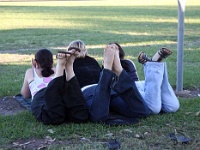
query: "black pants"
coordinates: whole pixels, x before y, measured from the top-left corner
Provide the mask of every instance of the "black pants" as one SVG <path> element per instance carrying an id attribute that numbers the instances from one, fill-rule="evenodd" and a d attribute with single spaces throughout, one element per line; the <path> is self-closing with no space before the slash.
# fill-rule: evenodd
<path id="1" fill-rule="evenodd" d="M 72 122 L 79 123 L 87 121 L 88 117 L 88 110 L 85 103 L 85 100 L 82 93 L 78 82 L 76 77 L 74 77 L 67 82 L 65 79 L 65 75 L 63 75 L 63 76 L 55 78 L 48 84 L 47 88 L 44 89 L 40 91 L 35 95 L 31 105 L 31 110 L 33 114 L 37 119 L 45 124 L 60 124 L 66 122 Z"/>

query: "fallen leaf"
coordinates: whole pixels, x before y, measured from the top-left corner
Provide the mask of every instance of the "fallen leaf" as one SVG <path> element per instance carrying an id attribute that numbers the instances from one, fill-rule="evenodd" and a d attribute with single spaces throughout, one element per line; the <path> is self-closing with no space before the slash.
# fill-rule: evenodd
<path id="1" fill-rule="evenodd" d="M 25 143 L 20 144 L 17 142 L 13 142 L 13 145 L 16 146 L 24 146 L 30 144 L 28 143 L 32 143 L 30 141 Z"/>
<path id="2" fill-rule="evenodd" d="M 187 112 L 184 114 L 188 115 L 194 113 L 192 112 Z"/>
<path id="3" fill-rule="evenodd" d="M 196 116 L 199 116 L 200 115 L 200 111 L 196 113 Z"/>
<path id="4" fill-rule="evenodd" d="M 135 138 L 141 139 L 145 139 L 144 138 L 142 135 L 137 134 L 136 133 Z"/>
<path id="5" fill-rule="evenodd" d="M 136 134 L 135 137 L 138 138 L 141 136 L 138 134 Z"/>
<path id="6" fill-rule="evenodd" d="M 82 141 L 86 141 L 91 143 L 90 139 L 88 139 L 84 137 L 81 138 Z"/>
<path id="7" fill-rule="evenodd" d="M 48 132 L 53 134 L 54 133 L 55 133 L 52 129 L 48 129 Z"/>
<path id="8" fill-rule="evenodd" d="M 15 146 L 18 146 L 20 144 L 17 142 L 13 142 L 14 147 Z"/>
<path id="9" fill-rule="evenodd" d="M 46 148 L 48 146 L 44 146 L 43 144 L 41 145 L 39 145 L 41 146 L 37 148 L 37 150 L 41 150 Z"/>
<path id="10" fill-rule="evenodd" d="M 50 142 L 51 143 L 55 141 L 57 139 L 55 138 L 53 139 L 52 137 L 48 136 L 47 137 L 46 135 L 45 140 L 48 144 Z"/>
<path id="11" fill-rule="evenodd" d="M 125 133 L 126 132 L 132 133 L 132 130 L 130 129 L 124 129 Z"/>
<path id="12" fill-rule="evenodd" d="M 172 127 L 172 125 L 168 123 L 166 123 L 166 126 Z"/>
<path id="13" fill-rule="evenodd" d="M 113 136 L 113 133 L 109 133 L 104 136 L 106 136 L 111 137 L 109 136 Z"/>

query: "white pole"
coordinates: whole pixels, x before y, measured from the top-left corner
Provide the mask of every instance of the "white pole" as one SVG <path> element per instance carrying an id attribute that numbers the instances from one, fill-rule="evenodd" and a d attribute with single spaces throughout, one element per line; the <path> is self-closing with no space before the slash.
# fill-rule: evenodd
<path id="1" fill-rule="evenodd" d="M 178 36 L 177 53 L 177 76 L 176 87 L 176 91 L 182 91 L 183 89 L 183 67 L 184 51 L 184 20 L 185 4 L 186 0 L 178 0 Z"/>

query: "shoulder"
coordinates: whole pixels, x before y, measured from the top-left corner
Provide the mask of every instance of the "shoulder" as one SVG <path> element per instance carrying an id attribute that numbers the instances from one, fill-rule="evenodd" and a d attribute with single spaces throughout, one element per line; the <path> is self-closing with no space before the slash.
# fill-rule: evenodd
<path id="1" fill-rule="evenodd" d="M 32 81 L 33 79 L 33 70 L 34 69 L 30 68 L 26 70 L 25 77 L 28 82 Z"/>
<path id="2" fill-rule="evenodd" d="M 26 70 L 26 75 L 28 75 L 33 74 L 33 70 L 34 69 L 30 68 Z"/>
<path id="3" fill-rule="evenodd" d="M 127 71 L 131 71 L 136 70 L 136 66 L 134 62 L 132 60 L 128 59 L 123 59 L 125 60 L 121 60 L 122 67 Z"/>
<path id="4" fill-rule="evenodd" d="M 135 64 L 132 60 L 128 59 L 125 59 L 121 60 L 121 62 L 131 65 L 135 66 Z"/>
<path id="5" fill-rule="evenodd" d="M 126 61 L 134 66 L 135 66 L 135 64 L 132 60 L 128 59 L 126 59 Z"/>
<path id="6" fill-rule="evenodd" d="M 75 59 L 74 63 L 78 63 L 76 64 L 80 63 L 82 64 L 85 63 L 92 63 L 90 64 L 94 63 L 98 63 L 95 58 L 88 56 L 83 57 L 85 58 L 79 58 Z"/>
<path id="7" fill-rule="evenodd" d="M 86 57 L 85 55 L 85 59 L 92 61 L 93 61 L 97 62 L 95 58 L 87 55 Z"/>

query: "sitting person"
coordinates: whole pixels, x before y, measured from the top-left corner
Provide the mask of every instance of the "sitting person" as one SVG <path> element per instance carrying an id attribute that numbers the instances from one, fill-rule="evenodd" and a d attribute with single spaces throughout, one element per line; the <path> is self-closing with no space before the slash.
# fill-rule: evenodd
<path id="1" fill-rule="evenodd" d="M 61 53 L 57 53 L 57 64 L 56 68 L 53 68 L 53 56 L 50 50 L 45 49 L 41 49 L 35 54 L 35 58 L 32 62 L 32 68 L 28 69 L 25 74 L 24 81 L 23 85 L 21 89 L 21 93 L 24 98 L 32 97 L 31 107 L 31 111 L 38 121 L 40 121 L 46 124 L 60 124 L 66 122 L 72 122 L 79 123 L 87 121 L 88 117 L 88 109 L 86 108 L 86 104 L 78 82 L 75 76 L 73 69 L 73 63 L 75 59 L 79 52 L 75 50 L 71 50 L 69 54 Z"/>

